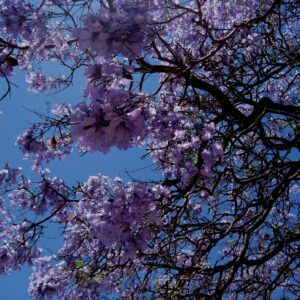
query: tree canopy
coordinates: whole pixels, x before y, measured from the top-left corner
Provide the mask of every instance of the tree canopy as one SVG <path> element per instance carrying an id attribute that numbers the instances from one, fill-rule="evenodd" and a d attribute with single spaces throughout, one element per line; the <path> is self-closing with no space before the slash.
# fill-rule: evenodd
<path id="1" fill-rule="evenodd" d="M 17 138 L 17 145 L 31 162 L 40 180 L 28 179 L 17 166 L 4 166 L 0 171 L 0 274 L 6 274 L 28 263 L 33 269 L 28 290 L 33 298 L 85 299 L 195 299 L 298 299 L 300 287 L 300 227 L 299 222 L 300 136 L 299 73 L 300 53 L 300 2 L 291 0 L 189 0 L 185 1 L 169 0 L 39 0 L 0 0 L 0 79 L 5 88 L 0 96 L 4 102 L 13 88 L 13 76 L 16 69 L 24 70 L 29 90 L 41 94 L 71 88 L 75 74 L 84 70 L 85 89 L 74 104 L 67 103 L 54 106 L 50 114 L 41 114 L 40 119 Z M 70 185 L 48 171 L 46 164 L 55 159 L 64 160 L 72 151 L 108 153 L 113 147 L 123 150 L 138 146 L 145 148 L 145 155 L 151 156 L 162 179 L 125 181 L 120 178 L 111 179 L 103 174 L 92 174 L 86 181 Z M 39 245 L 48 221 L 58 223 L 64 243 L 57 253 L 45 257 Z M 54 62 L 60 75 L 47 76 L 47 67 Z"/>

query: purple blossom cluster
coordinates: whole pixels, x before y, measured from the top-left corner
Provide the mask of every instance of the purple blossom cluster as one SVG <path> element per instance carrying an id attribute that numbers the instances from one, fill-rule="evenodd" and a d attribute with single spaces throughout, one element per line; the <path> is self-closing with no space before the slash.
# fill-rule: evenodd
<path id="1" fill-rule="evenodd" d="M 32 265 L 32 263 L 40 253 L 39 249 L 34 251 L 31 249 L 31 245 L 27 245 L 14 247 L 13 248 L 12 243 L 18 238 L 10 232 L 9 232 L 11 239 L 4 240 L 0 248 L 0 256 L 1 260 L 0 265 L 0 275 L 6 275 L 11 271 L 20 269 L 23 264 L 26 263 Z"/>
<path id="2" fill-rule="evenodd" d="M 101 175 L 90 177 L 86 183 L 70 192 L 63 181 L 55 177 L 46 177 L 47 170 L 41 172 L 42 180 L 35 184 L 21 175 L 20 170 L 12 170 L 7 167 L 1 171 L 1 187 L 12 189 L 8 195 L 11 205 L 33 212 L 38 215 L 44 215 L 50 210 L 57 211 L 52 220 L 65 225 L 65 242 L 58 255 L 65 259 L 58 263 L 56 257 L 39 257 L 41 250 L 35 247 L 35 237 L 34 233 L 38 228 L 38 223 L 33 223 L 26 221 L 21 222 L 13 221 L 5 208 L 2 199 L 0 203 L 1 211 L 0 227 L 1 231 L 0 239 L 1 243 L 0 250 L 1 263 L 0 268 L 0 273 L 6 273 L 18 268 L 26 262 L 30 264 L 34 263 L 29 292 L 34 297 L 48 297 L 57 296 L 68 299 L 77 299 L 76 292 L 83 295 L 91 295 L 91 299 L 110 286 L 113 279 L 113 273 L 109 272 L 104 276 L 91 275 L 91 265 L 87 262 L 96 260 L 99 256 L 108 251 L 112 254 L 106 258 L 106 263 L 111 267 L 135 258 L 139 253 L 148 250 L 148 241 L 151 237 L 150 228 L 155 224 L 161 224 L 161 217 L 156 207 L 156 201 L 162 197 L 168 197 L 167 190 L 158 184 L 149 189 L 143 182 L 133 182 L 126 185 L 118 177 L 112 182 L 105 176 Z M 82 285 L 75 287 L 76 280 L 82 280 Z M 70 193 L 74 193 L 74 202 L 70 202 Z M 16 176 L 23 177 L 17 180 Z M 113 255 L 118 252 L 118 256 Z M 95 288 L 91 289 L 92 284 Z M 87 263 L 87 267 L 83 266 Z"/>
<path id="3" fill-rule="evenodd" d="M 35 93 L 41 93 L 45 92 L 49 90 L 58 90 L 62 85 L 66 79 L 64 75 L 63 75 L 58 78 L 50 77 L 52 76 L 46 77 L 40 70 L 36 71 L 32 71 L 28 73 L 26 77 L 26 81 L 29 85 L 28 90 Z"/>
<path id="4" fill-rule="evenodd" d="M 42 161 L 48 162 L 53 159 L 57 158 L 61 159 L 70 153 L 71 149 L 68 140 L 58 140 L 54 137 L 48 138 L 49 139 L 39 137 L 39 132 L 38 134 L 36 128 L 32 127 L 27 130 L 17 139 L 16 143 L 20 148 L 24 155 L 25 159 L 34 158 L 35 162 L 35 168 L 39 168 Z M 53 142 L 55 138 L 55 143 Z"/>
<path id="5" fill-rule="evenodd" d="M 18 37 L 29 41 L 32 40 L 34 34 L 44 32 L 45 34 L 45 28 L 43 20 L 44 16 L 31 4 L 24 1 L 16 0 L 17 1 L 4 0 L 0 2 L 0 25 L 1 31 L 8 35 L 11 38 L 16 38 Z"/>
<path id="6" fill-rule="evenodd" d="M 216 141 L 217 142 L 213 142 L 213 143 L 209 148 L 205 149 L 201 152 L 201 156 L 204 162 L 202 167 L 200 171 L 202 175 L 207 176 L 209 176 L 211 174 L 212 168 L 216 162 L 222 160 L 223 156 L 223 147 L 220 142 Z"/>
<path id="7" fill-rule="evenodd" d="M 84 95 L 88 98 L 93 100 L 100 101 L 99 100 L 108 102 L 111 101 L 116 101 L 115 98 L 120 98 L 120 100 L 126 98 L 126 92 L 128 88 L 132 82 L 132 75 L 134 72 L 134 67 L 128 65 L 120 66 L 117 62 L 108 60 L 101 57 L 97 57 L 93 63 L 87 67 L 85 74 L 87 81 L 86 86 L 84 90 Z M 127 93 L 127 97 L 129 96 Z"/>
<path id="8" fill-rule="evenodd" d="M 135 58 L 139 56 L 143 49 L 152 39 L 152 34 L 150 26 L 152 20 L 149 13 L 145 14 L 149 9 L 148 1 L 118 1 L 115 8 L 111 10 L 103 9 L 96 15 L 86 15 L 83 20 L 84 27 L 75 30 L 73 35 L 79 39 L 79 47 L 83 50 L 90 49 L 100 55 L 109 58 L 115 55 L 121 54 L 126 57 L 131 58 Z"/>
<path id="9" fill-rule="evenodd" d="M 149 190 L 144 183 L 138 182 L 124 185 L 120 178 L 116 178 L 113 183 L 105 176 L 100 175 L 90 177 L 86 183 L 79 188 L 78 194 L 81 199 L 75 206 L 70 206 L 71 210 L 66 213 L 68 224 L 66 228 L 65 242 L 58 255 L 65 259 L 58 263 L 56 257 L 43 257 L 35 260 L 29 288 L 29 293 L 36 298 L 58 296 L 62 299 L 78 299 L 78 294 L 85 296 L 89 295 L 89 299 L 96 299 L 103 290 L 114 289 L 114 278 L 119 278 L 119 271 L 110 271 L 109 269 L 136 258 L 139 252 L 147 251 L 147 241 L 151 236 L 149 228 L 153 225 L 161 223 L 161 218 L 156 208 L 156 199 L 164 195 L 164 187 L 156 186 Z M 109 271 L 97 275 L 99 269 L 89 263 L 97 260 L 101 261 L 103 253 L 111 253 L 104 259 Z M 66 222 L 66 219 L 60 219 L 60 222 Z M 74 285 L 77 280 L 78 286 Z"/>
<path id="10" fill-rule="evenodd" d="M 57 258 L 52 256 L 47 256 L 36 259 L 33 268 L 33 273 L 30 277 L 30 282 L 28 291 L 31 296 L 37 299 L 59 297 L 59 299 L 71 300 L 84 299 L 97 300 L 101 294 L 103 286 L 99 283 L 97 279 L 91 280 L 87 282 L 82 281 L 90 274 L 79 271 L 75 271 L 67 270 L 64 264 L 58 264 L 54 265 L 53 262 Z M 74 284 L 73 278 L 77 278 L 78 285 Z"/>
<path id="11" fill-rule="evenodd" d="M 201 125 L 195 125 L 191 118 L 192 114 L 196 119 L 197 115 L 192 106 L 172 106 L 175 100 L 173 96 L 165 96 L 161 93 L 161 103 L 155 103 L 149 110 L 150 117 L 149 125 L 151 134 L 150 145 L 151 153 L 155 161 L 162 166 L 165 176 L 172 178 L 180 178 L 182 183 L 187 184 L 195 176 L 200 173 L 204 176 L 209 176 L 214 165 L 222 160 L 223 156 L 223 148 L 221 143 L 215 139 L 214 134 L 217 130 L 216 126 L 213 122 Z"/>
<path id="12" fill-rule="evenodd" d="M 44 177 L 37 185 L 35 188 L 29 179 L 24 179 L 22 183 L 14 190 L 8 195 L 11 205 L 17 206 L 23 209 L 27 209 L 32 211 L 38 215 L 42 215 L 46 213 L 49 209 L 57 209 L 64 206 L 66 202 L 67 188 L 64 182 L 56 177 Z M 56 216 L 57 220 L 61 218 L 61 215 L 58 213 Z M 41 173 L 45 173 L 44 169 Z"/>
<path id="13" fill-rule="evenodd" d="M 115 62 L 98 57 L 95 64 L 88 66 L 86 71 L 87 83 L 84 92 L 86 97 L 91 99 L 90 104 L 83 102 L 74 107 L 69 115 L 72 137 L 80 148 L 87 151 L 100 151 L 106 153 L 111 147 L 115 146 L 121 149 L 126 149 L 134 145 L 141 145 L 144 141 L 148 133 L 146 121 L 148 111 L 147 98 L 147 94 L 130 91 L 128 89 L 133 79 L 128 79 L 135 69 L 129 65 L 120 66 Z"/>
<path id="14" fill-rule="evenodd" d="M 129 97 L 128 93 L 120 92 L 119 94 L 115 93 L 116 98 L 111 102 L 104 103 L 93 101 L 89 106 L 84 102 L 78 105 L 70 115 L 70 119 L 72 128 L 72 136 L 81 148 L 87 151 L 99 151 L 107 153 L 113 145 L 121 149 L 126 149 L 134 145 L 140 144 L 144 139 L 147 133 L 145 126 L 145 114 L 141 108 L 135 108 L 122 103 L 122 99 L 126 104 L 126 96 Z"/>
<path id="15" fill-rule="evenodd" d="M 121 251 L 120 256 L 125 260 L 133 258 L 137 255 L 137 250 L 142 251 L 146 249 L 147 245 L 147 240 L 150 236 L 146 225 L 152 224 L 160 222 L 159 214 L 156 209 L 155 200 L 155 195 L 150 189 L 149 191 L 143 182 L 131 183 L 125 186 L 119 178 L 116 178 L 112 184 L 107 177 L 99 175 L 90 177 L 86 184 L 82 187 L 82 192 L 85 199 L 79 202 L 76 208 L 76 216 L 70 223 L 67 230 L 68 233 L 66 238 L 65 245 L 60 253 L 67 256 L 71 249 L 77 248 L 76 255 L 83 256 L 87 255 L 89 244 L 80 245 L 81 241 L 83 237 L 88 242 L 99 245 L 96 247 L 104 247 L 115 249 L 115 251 Z M 92 253 L 97 254 L 97 249 L 93 249 Z"/>
<path id="16" fill-rule="evenodd" d="M 29 294 L 37 299 L 41 299 L 46 297 L 50 299 L 55 296 L 59 296 L 63 300 L 63 292 L 65 288 L 68 283 L 69 277 L 67 272 L 65 272 L 62 266 L 58 266 L 55 268 L 52 267 L 50 263 L 53 258 L 54 257 L 49 256 L 43 257 L 36 259 L 33 268 L 33 273 L 30 278 L 30 284 L 28 290 Z"/>
<path id="17" fill-rule="evenodd" d="M 282 288 L 286 294 L 296 295 L 298 290 L 299 214 L 298 194 L 299 166 L 299 41 L 299 6 L 295 1 L 221 0 L 166 1 L 148 0 L 77 1 L 53 0 L 33 2 L 24 0 L 0 0 L 0 77 L 6 81 L 10 93 L 10 76 L 17 65 L 28 72 L 26 78 L 30 91 L 38 93 L 70 86 L 77 70 L 85 69 L 84 100 L 76 105 L 57 105 L 50 116 L 45 116 L 16 140 L 25 157 L 34 160 L 34 167 L 41 179 L 34 183 L 22 174 L 20 169 L 5 168 L 0 171 L 0 274 L 6 274 L 26 263 L 33 264 L 33 273 L 30 279 L 29 294 L 37 299 L 97 299 L 109 292 L 132 299 L 219 299 L 223 298 L 270 299 Z M 119 177 L 112 180 L 102 175 L 92 176 L 85 182 L 70 186 L 41 167 L 43 162 L 63 158 L 76 148 L 83 152 L 108 152 L 113 147 L 125 150 L 132 146 L 145 146 L 163 177 L 155 181 L 124 183 Z M 48 223 L 53 221 L 62 231 L 64 243 L 56 255 L 42 257 L 38 245 Z M 69 72 L 68 76 L 47 77 L 41 68 L 50 62 L 64 66 Z M 14 216 L 6 207 L 11 207 L 19 213 Z"/>
<path id="18" fill-rule="evenodd" d="M 6 167 L 0 170 L 0 186 L 3 188 L 7 188 L 14 184 L 18 181 L 22 171 L 22 169 L 20 168 L 14 169 L 16 168 L 11 168 L 8 166 L 6 166 Z"/>
<path id="19" fill-rule="evenodd" d="M 231 29 L 233 26 L 238 24 L 251 18 L 256 17 L 259 10 L 259 14 L 262 14 L 269 9 L 272 4 L 271 0 L 264 1 L 262 5 L 259 1 L 253 0 L 248 0 L 242 1 L 236 0 L 224 3 L 218 0 L 213 0 L 211 1 L 206 1 L 202 7 L 203 15 L 207 21 L 212 26 L 217 28 L 221 24 L 227 29 Z"/>
<path id="20" fill-rule="evenodd" d="M 2 198 L 0 198 L 0 275 L 4 275 L 9 273 L 10 271 L 20 269 L 24 263 L 32 264 L 35 259 L 41 254 L 41 250 L 36 247 L 33 243 L 33 239 L 25 239 L 26 232 L 28 228 L 29 224 L 25 222 L 16 225 L 16 220 L 5 207 L 4 202 Z"/>

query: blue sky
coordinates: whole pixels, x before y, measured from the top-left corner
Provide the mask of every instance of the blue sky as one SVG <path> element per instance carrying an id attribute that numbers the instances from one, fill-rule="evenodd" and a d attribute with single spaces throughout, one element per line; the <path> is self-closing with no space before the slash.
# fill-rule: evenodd
<path id="1" fill-rule="evenodd" d="M 12 167 L 16 167 L 21 166 L 26 176 L 32 176 L 31 166 L 31 162 L 23 159 L 21 152 L 15 144 L 17 136 L 29 127 L 30 123 L 38 119 L 33 112 L 35 111 L 41 113 L 45 112 L 47 105 L 52 106 L 57 103 L 67 102 L 76 103 L 82 101 L 82 89 L 84 82 L 82 75 L 79 75 L 75 78 L 73 86 L 62 92 L 57 94 L 46 96 L 42 96 L 27 92 L 24 73 L 18 71 L 15 76 L 11 78 L 12 82 L 18 86 L 12 88 L 12 93 L 0 103 L 0 111 L 2 111 L 0 118 L 0 136 L 1 144 L 0 151 L 0 167 L 7 163 Z M 133 178 L 144 179 L 157 177 L 160 175 L 152 173 L 154 168 L 150 158 L 142 160 L 140 158 L 146 151 L 142 148 L 134 148 L 127 151 L 121 151 L 114 149 L 108 154 L 95 153 L 82 156 L 75 152 L 65 159 L 61 161 L 54 161 L 49 166 L 53 175 L 58 176 L 70 184 L 86 180 L 88 176 L 93 175 L 100 172 L 111 177 L 119 176 L 129 181 L 128 171 Z M 16 271 L 6 276 L 0 276 L 0 300 L 22 300 L 33 299 L 27 295 L 28 279 L 31 271 L 28 267 L 24 267 L 21 271 Z M 59 247 L 59 240 L 51 239 L 52 246 Z M 0 79 L 0 90 L 2 90 L 4 82 Z M 54 234 L 52 230 L 49 236 Z M 46 243 L 50 243 L 49 239 Z"/>

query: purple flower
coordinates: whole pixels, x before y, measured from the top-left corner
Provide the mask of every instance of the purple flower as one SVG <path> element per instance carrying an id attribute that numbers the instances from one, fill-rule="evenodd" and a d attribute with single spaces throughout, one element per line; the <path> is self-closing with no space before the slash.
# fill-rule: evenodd
<path id="1" fill-rule="evenodd" d="M 129 58 L 134 58 L 139 56 L 144 46 L 151 41 L 152 37 L 149 24 L 151 23 L 151 19 L 149 15 L 144 13 L 147 6 L 145 1 L 135 6 L 134 1 L 127 1 L 122 5 L 118 6 L 118 10 L 111 11 L 103 9 L 96 15 L 88 15 L 83 19 L 84 27 L 75 30 L 74 34 L 79 40 L 79 47 L 83 50 L 90 49 L 100 55 L 109 58 L 115 55 L 121 54 Z"/>

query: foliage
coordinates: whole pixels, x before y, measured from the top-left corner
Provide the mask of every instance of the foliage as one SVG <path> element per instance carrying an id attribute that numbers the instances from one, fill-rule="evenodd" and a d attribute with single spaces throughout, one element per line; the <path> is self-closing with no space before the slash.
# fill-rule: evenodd
<path id="1" fill-rule="evenodd" d="M 2 0 L 0 4 L 0 75 L 7 88 L 1 98 L 6 98 L 11 88 L 11 77 L 17 67 L 25 71 L 30 90 L 37 93 L 63 89 L 71 85 L 74 74 L 83 68 L 85 76 L 84 100 L 76 105 L 67 104 L 54 107 L 50 116 L 44 116 L 17 139 L 17 144 L 41 178 L 34 183 L 19 170 L 6 165 L 0 172 L 1 212 L 0 229 L 0 273 L 5 274 L 28 262 L 33 267 L 28 293 L 38 299 L 56 297 L 60 299 L 97 299 L 109 294 L 136 299 L 266 299 L 283 297 L 296 300 L 300 289 L 299 240 L 300 236 L 299 215 L 300 142 L 299 69 L 300 13 L 299 1 L 285 0 L 235 0 L 231 1 L 211 0 L 167 1 L 149 0 L 77 0 L 48 0 L 38 1 Z M 62 159 L 75 150 L 82 152 L 109 152 L 113 146 L 124 150 L 135 146 L 144 146 L 163 176 L 161 180 L 148 182 L 138 181 L 124 183 L 120 178 L 110 179 L 100 174 L 89 177 L 87 181 L 71 186 L 46 171 L 45 164 L 54 159 Z M 38 244 L 43 235 L 45 224 L 50 221 L 60 224 L 65 243 L 54 256 L 43 256 Z M 66 74 L 56 77 L 47 77 L 43 71 L 52 60 L 65 67 Z M 160 76 L 154 91 L 149 91 L 149 83 L 154 74 Z M 24 214 L 13 214 L 20 209 Z"/>

